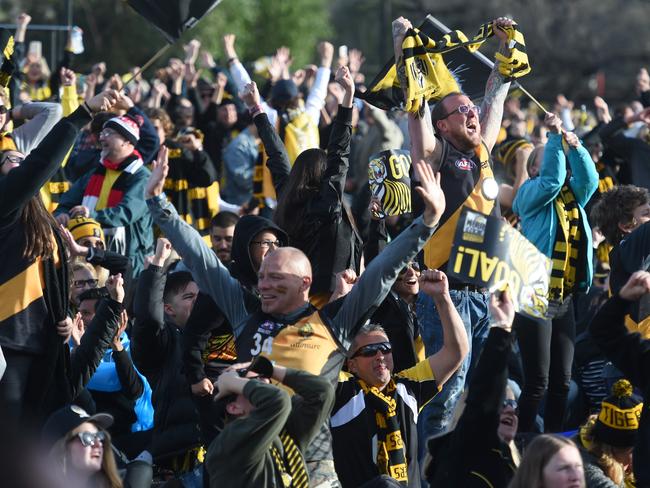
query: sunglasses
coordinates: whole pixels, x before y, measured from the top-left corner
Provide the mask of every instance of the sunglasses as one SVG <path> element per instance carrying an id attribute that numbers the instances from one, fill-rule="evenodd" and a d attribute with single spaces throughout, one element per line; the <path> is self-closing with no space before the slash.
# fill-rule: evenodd
<path id="1" fill-rule="evenodd" d="M 4 115 L 8 113 L 9 111 L 9 110 L 6 106 L 2 105 L 0 105 L 0 115 Z"/>
<path id="2" fill-rule="evenodd" d="M 502 404 L 502 409 L 504 409 L 509 406 L 510 407 L 515 410 L 517 410 L 518 406 L 518 404 L 516 400 L 512 399 L 505 399 Z"/>
<path id="3" fill-rule="evenodd" d="M 253 244 L 266 249 L 270 248 L 272 246 L 276 248 L 281 247 L 283 243 L 279 240 L 271 241 L 273 240 L 263 240 L 261 241 L 251 241 L 251 244 Z"/>
<path id="4" fill-rule="evenodd" d="M 106 438 L 106 434 L 101 431 L 95 433 L 86 431 L 77 434 L 73 437 L 78 437 L 81 443 L 85 447 L 89 447 L 98 444 L 102 444 Z"/>
<path id="5" fill-rule="evenodd" d="M 409 268 L 414 270 L 418 274 L 421 270 L 419 263 L 415 262 L 409 262 L 399 273 L 399 275 L 403 275 L 407 273 L 409 269 Z"/>
<path id="6" fill-rule="evenodd" d="M 76 288 L 83 288 L 84 286 L 88 286 L 92 288 L 96 287 L 98 284 L 98 280 L 96 279 L 90 279 L 86 280 L 74 280 L 72 285 Z"/>
<path id="7" fill-rule="evenodd" d="M 481 112 L 480 106 L 474 105 L 469 105 L 463 104 L 439 119 L 439 120 L 443 120 L 456 113 L 460 113 L 466 116 L 469 112 L 474 111 L 475 115 L 480 116 Z"/>
<path id="8" fill-rule="evenodd" d="M 368 358 L 374 357 L 378 351 L 385 355 L 392 353 L 392 345 L 388 342 L 382 342 L 378 343 L 370 344 L 360 347 L 350 358 L 360 357 L 359 356 L 363 357 Z"/>

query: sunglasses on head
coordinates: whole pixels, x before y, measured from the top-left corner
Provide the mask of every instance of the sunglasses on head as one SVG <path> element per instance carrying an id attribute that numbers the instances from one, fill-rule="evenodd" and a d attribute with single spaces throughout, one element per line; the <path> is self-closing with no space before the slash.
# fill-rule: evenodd
<path id="1" fill-rule="evenodd" d="M 103 443 L 106 438 L 105 432 L 99 431 L 94 433 L 92 432 L 85 431 L 76 434 L 75 437 L 78 437 L 83 446 L 88 447 L 92 446 L 98 443 L 103 445 Z"/>
<path id="2" fill-rule="evenodd" d="M 388 354 L 392 352 L 392 345 L 388 342 L 382 342 L 378 343 L 370 344 L 360 347 L 350 358 L 360 357 L 358 356 L 369 358 L 374 357 L 378 351 L 384 355 Z"/>

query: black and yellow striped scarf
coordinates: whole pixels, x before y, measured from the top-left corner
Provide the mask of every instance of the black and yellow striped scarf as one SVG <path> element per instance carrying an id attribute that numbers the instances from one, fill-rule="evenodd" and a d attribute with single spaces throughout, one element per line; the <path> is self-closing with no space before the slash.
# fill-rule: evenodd
<path id="1" fill-rule="evenodd" d="M 371 82 L 367 91 L 358 95 L 368 102 L 386 109 L 386 104 L 393 104 L 396 99 L 395 92 L 400 92 L 403 86 L 406 93 L 405 110 L 415 113 L 423 107 L 423 101 L 438 101 L 449 93 L 461 91 L 457 81 L 444 62 L 443 54 L 462 46 L 470 52 L 476 51 L 486 39 L 494 35 L 491 23 L 484 23 L 470 41 L 462 31 L 455 30 L 448 33 L 439 41 L 435 41 L 416 28 L 408 30 L 403 42 L 403 58 L 396 63 L 388 66 Z M 527 74 L 531 69 L 529 64 L 523 35 L 515 26 L 503 28 L 507 35 L 509 54 L 496 53 L 499 73 L 509 81 Z"/>
<path id="2" fill-rule="evenodd" d="M 280 434 L 280 438 L 283 450 L 283 456 L 275 446 L 271 445 L 271 452 L 274 464 L 280 473 L 285 488 L 307 488 L 309 485 L 309 480 L 303 456 L 294 441 L 284 429 Z"/>
<path id="3" fill-rule="evenodd" d="M 574 291 L 578 280 L 577 274 L 580 266 L 581 244 L 582 237 L 580 227 L 580 214 L 578 204 L 568 184 L 564 184 L 554 203 L 558 221 L 556 240 L 552 253 L 552 269 L 549 290 L 549 300 L 561 301 Z"/>
<path id="4" fill-rule="evenodd" d="M 406 453 L 398 418 L 397 403 L 395 399 L 396 385 L 392 379 L 382 392 L 378 387 L 370 387 L 362 380 L 357 378 L 358 383 L 364 392 L 366 404 L 375 411 L 375 418 L 378 429 L 377 442 L 377 456 L 376 463 L 380 473 L 390 476 L 404 486 L 408 486 L 408 471 Z"/>
<path id="5" fill-rule="evenodd" d="M 277 198 L 273 184 L 271 174 L 266 163 L 268 156 L 267 156 L 262 143 L 260 141 L 259 150 L 259 154 L 254 166 L 253 183 L 253 196 L 257 198 L 260 209 L 268 206 L 269 201 L 274 202 Z"/>

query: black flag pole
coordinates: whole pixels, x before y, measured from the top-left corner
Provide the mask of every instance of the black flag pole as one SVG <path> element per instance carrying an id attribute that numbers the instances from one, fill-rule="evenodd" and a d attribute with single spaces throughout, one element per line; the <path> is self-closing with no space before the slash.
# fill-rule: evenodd
<path id="1" fill-rule="evenodd" d="M 140 67 L 133 73 L 129 73 L 129 77 L 124 83 L 124 87 L 125 87 L 152 65 L 155 61 L 163 55 L 173 44 L 166 44 L 148 60 L 145 64 Z"/>
<path id="2" fill-rule="evenodd" d="M 516 80 L 513 84 L 520 89 L 525 95 L 529 97 L 531 101 L 537 105 L 545 114 L 549 113 L 541 103 L 528 91 Z M 426 18 L 439 29 L 446 34 L 453 31 L 433 16 L 429 14 Z M 470 54 L 474 56 L 491 69 L 493 68 L 494 62 L 487 58 L 484 54 L 477 50 Z"/>

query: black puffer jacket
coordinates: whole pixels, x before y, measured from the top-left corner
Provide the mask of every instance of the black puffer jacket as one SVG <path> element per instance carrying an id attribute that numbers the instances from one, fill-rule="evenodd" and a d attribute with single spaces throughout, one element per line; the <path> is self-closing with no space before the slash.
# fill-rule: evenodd
<path id="1" fill-rule="evenodd" d="M 141 274 L 138 283 L 134 307 L 136 316 L 131 337 L 131 352 L 134 363 L 138 369 L 148 380 L 152 388 L 152 401 L 154 408 L 154 430 L 151 451 L 156 462 L 162 462 L 166 458 L 179 454 L 200 444 L 198 425 L 198 417 L 191 396 L 190 388 L 182 366 L 181 330 L 164 316 L 163 298 L 166 276 L 160 267 L 152 265 Z"/>

